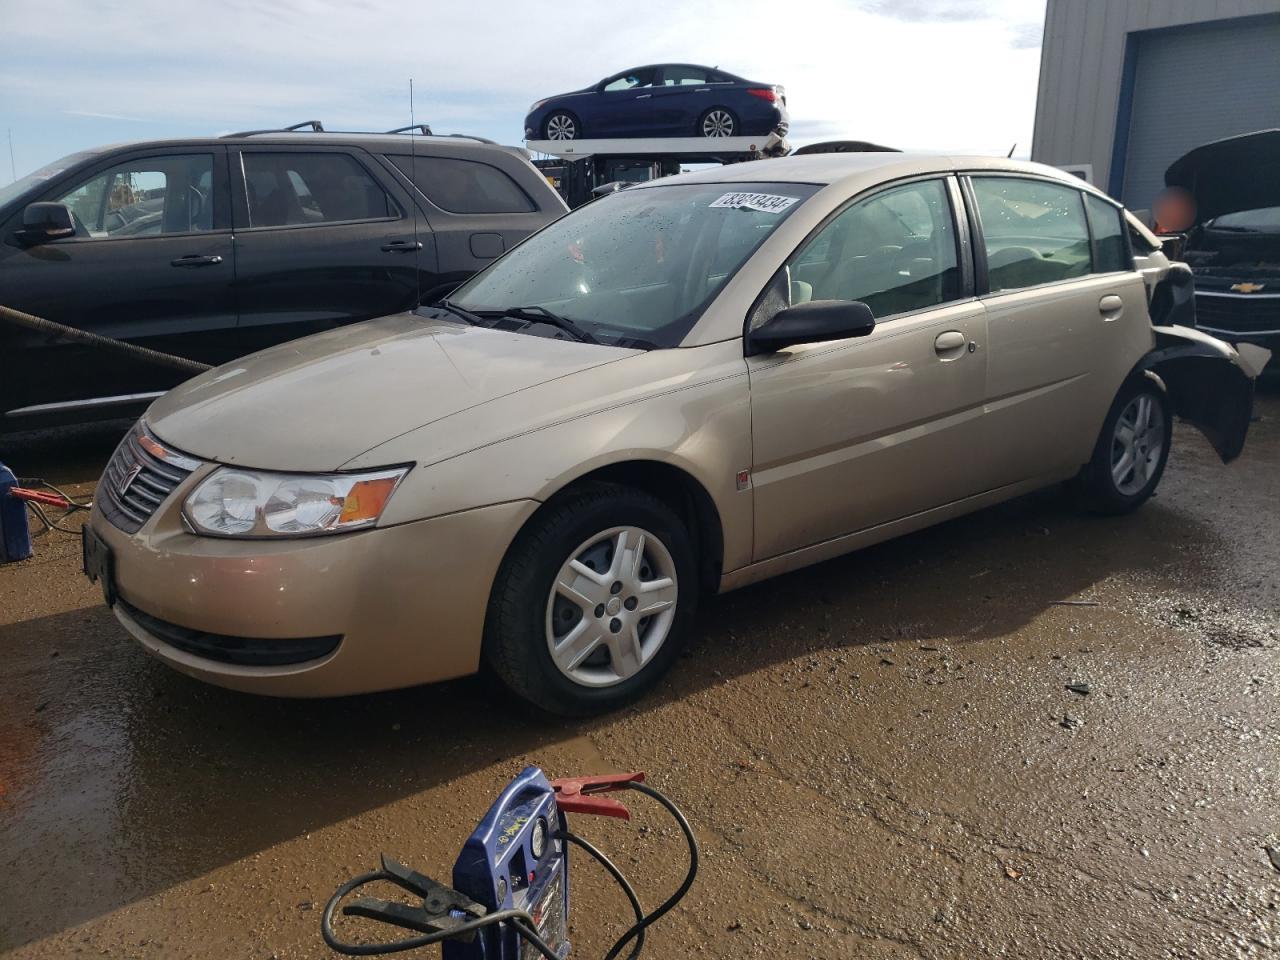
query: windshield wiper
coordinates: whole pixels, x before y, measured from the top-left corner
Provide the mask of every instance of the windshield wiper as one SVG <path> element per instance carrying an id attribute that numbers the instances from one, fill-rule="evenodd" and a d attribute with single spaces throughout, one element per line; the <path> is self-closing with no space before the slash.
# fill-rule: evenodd
<path id="1" fill-rule="evenodd" d="M 599 345 L 599 340 L 570 319 L 538 305 L 531 305 L 484 312 L 480 316 L 491 315 L 503 316 L 534 322 L 545 323 L 563 330 L 577 341 Z"/>
<path id="2" fill-rule="evenodd" d="M 458 317 L 468 324 L 480 326 L 485 326 L 484 320 L 480 315 L 466 310 L 458 306 L 447 299 L 441 299 L 431 306 L 442 309 Z"/>

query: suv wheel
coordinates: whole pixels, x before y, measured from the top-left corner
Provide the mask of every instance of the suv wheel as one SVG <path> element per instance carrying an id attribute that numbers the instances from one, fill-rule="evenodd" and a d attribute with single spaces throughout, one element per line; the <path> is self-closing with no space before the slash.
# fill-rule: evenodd
<path id="1" fill-rule="evenodd" d="M 557 141 L 575 140 L 579 135 L 578 121 L 569 113 L 562 111 L 556 111 L 549 115 L 544 122 L 544 134 L 546 139 Z"/>
<path id="2" fill-rule="evenodd" d="M 690 538 L 679 518 L 665 504 L 648 494 L 625 487 L 603 485 L 571 494 L 545 508 L 518 537 L 501 567 L 491 596 L 484 639 L 485 658 L 506 685 L 533 704 L 555 713 L 581 715 L 611 710 L 640 696 L 672 665 L 692 619 L 698 592 L 695 557 Z"/>
<path id="3" fill-rule="evenodd" d="M 1090 462 L 1076 479 L 1077 492 L 1086 508 L 1105 514 L 1122 514 L 1137 509 L 1154 493 L 1166 465 L 1172 436 L 1172 416 L 1167 396 L 1157 384 L 1146 378 L 1129 382 L 1118 394 L 1107 417 Z"/>

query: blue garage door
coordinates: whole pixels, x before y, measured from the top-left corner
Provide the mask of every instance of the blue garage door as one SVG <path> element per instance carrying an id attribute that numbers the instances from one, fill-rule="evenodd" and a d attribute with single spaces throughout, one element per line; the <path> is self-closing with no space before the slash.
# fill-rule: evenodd
<path id="1" fill-rule="evenodd" d="M 1163 171 L 1184 152 L 1203 143 L 1260 129 L 1280 127 L 1280 17 L 1257 17 L 1137 35 L 1132 115 L 1122 200 L 1131 209 L 1148 209 L 1154 196 L 1163 186 Z"/>

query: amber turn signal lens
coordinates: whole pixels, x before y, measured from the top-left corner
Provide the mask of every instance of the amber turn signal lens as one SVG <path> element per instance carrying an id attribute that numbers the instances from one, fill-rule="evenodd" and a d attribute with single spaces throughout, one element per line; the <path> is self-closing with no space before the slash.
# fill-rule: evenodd
<path id="1" fill-rule="evenodd" d="M 381 513 L 387 501 L 397 484 L 399 477 L 384 477 L 375 479 L 359 481 L 351 489 L 345 499 L 338 524 L 344 524 L 376 519 Z"/>

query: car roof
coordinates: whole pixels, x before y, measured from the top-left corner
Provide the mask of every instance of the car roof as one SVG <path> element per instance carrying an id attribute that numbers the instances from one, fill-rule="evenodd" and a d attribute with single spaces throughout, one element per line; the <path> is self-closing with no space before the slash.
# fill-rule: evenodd
<path id="1" fill-rule="evenodd" d="M 701 64 L 682 62 L 665 62 L 633 66 L 608 76 L 615 77 L 638 71 L 671 67 L 687 67 L 730 76 L 738 76 L 728 71 L 718 67 Z"/>
<path id="2" fill-rule="evenodd" d="M 630 189 L 650 189 L 673 184 L 761 182 L 788 182 L 827 185 L 840 184 L 859 189 L 881 182 L 922 174 L 962 171 L 985 171 L 1029 174 L 1061 181 L 1075 187 L 1106 197 L 1104 193 L 1071 174 L 1051 166 L 999 157 L 934 155 L 890 152 L 868 152 L 797 155 L 729 164 L 651 181 Z"/>

